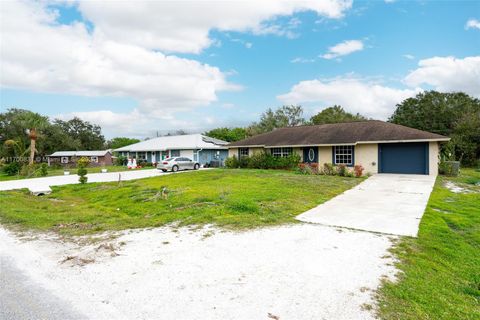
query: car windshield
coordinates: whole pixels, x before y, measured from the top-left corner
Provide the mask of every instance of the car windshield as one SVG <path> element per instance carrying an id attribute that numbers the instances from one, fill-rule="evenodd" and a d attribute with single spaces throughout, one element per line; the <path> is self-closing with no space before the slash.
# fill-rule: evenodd
<path id="1" fill-rule="evenodd" d="M 167 161 L 168 162 L 173 160 L 175 158 L 167 158 L 162 161 Z"/>

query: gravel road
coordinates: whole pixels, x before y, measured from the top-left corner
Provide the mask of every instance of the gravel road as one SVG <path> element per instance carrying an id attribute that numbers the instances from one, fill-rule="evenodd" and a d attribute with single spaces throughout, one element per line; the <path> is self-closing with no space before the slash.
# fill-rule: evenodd
<path id="1" fill-rule="evenodd" d="M 5 320 L 10 320 L 45 319 L 52 320 L 59 319 L 63 320 L 86 319 L 86 317 L 81 315 L 73 310 L 72 306 L 49 292 L 33 281 L 18 269 L 11 258 L 4 256 L 0 254 L 0 319 Z"/>

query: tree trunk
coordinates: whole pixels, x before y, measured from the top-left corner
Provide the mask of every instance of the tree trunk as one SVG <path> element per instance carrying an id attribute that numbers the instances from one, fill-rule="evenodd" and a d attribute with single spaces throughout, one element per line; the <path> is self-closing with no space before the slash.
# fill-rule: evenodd
<path id="1" fill-rule="evenodd" d="M 29 164 L 32 165 L 34 161 L 35 151 L 35 147 L 36 141 L 35 139 L 31 139 L 30 152 Z"/>
<path id="2" fill-rule="evenodd" d="M 31 165 L 34 163 L 34 159 L 36 147 L 36 143 L 37 135 L 36 128 L 31 128 L 29 133 L 29 137 L 31 141 L 30 148 L 30 152 L 29 165 Z"/>

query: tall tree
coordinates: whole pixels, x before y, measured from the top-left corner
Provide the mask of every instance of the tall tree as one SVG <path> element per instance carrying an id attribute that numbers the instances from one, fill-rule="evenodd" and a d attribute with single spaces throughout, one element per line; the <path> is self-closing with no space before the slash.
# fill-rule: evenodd
<path id="1" fill-rule="evenodd" d="M 235 127 L 237 128 L 233 128 L 221 127 L 223 128 L 219 128 L 213 129 L 204 133 L 204 135 L 214 138 L 229 142 L 237 141 L 246 138 L 247 134 L 247 132 L 245 128 Z"/>
<path id="2" fill-rule="evenodd" d="M 41 130 L 45 128 L 50 125 L 49 122 L 48 117 L 42 116 L 39 114 L 31 112 L 23 113 L 18 116 L 18 121 L 26 130 L 27 135 L 30 140 L 30 149 L 29 164 L 32 165 L 34 161 L 36 149 L 36 142 L 39 136 Z"/>
<path id="3" fill-rule="evenodd" d="M 252 123 L 247 129 L 248 135 L 253 135 L 271 131 L 277 128 L 296 126 L 301 125 L 305 123 L 305 119 L 303 117 L 303 108 L 299 105 L 290 105 L 288 106 L 283 106 L 279 108 L 274 111 L 270 108 L 265 111 L 261 116 L 260 121 Z"/>
<path id="4" fill-rule="evenodd" d="M 95 124 L 93 124 L 87 121 L 84 121 L 77 117 L 67 121 L 56 119 L 54 122 L 54 124 L 59 126 L 71 137 L 79 142 L 79 149 L 86 150 L 97 150 L 105 148 L 105 139 L 101 132 L 101 127 Z"/>
<path id="5" fill-rule="evenodd" d="M 409 98 L 397 104 L 397 108 L 389 120 L 390 122 L 436 133 L 451 137 L 455 153 L 455 157 L 460 160 L 465 164 L 470 165 L 474 163 L 479 157 L 480 141 L 480 100 L 461 92 L 443 93 L 433 91 L 418 93 L 414 98 Z"/>
<path id="6" fill-rule="evenodd" d="M 136 143 L 140 142 L 140 140 L 139 139 L 124 137 L 115 137 L 107 142 L 107 148 L 111 149 L 115 149 L 119 148 Z"/>
<path id="7" fill-rule="evenodd" d="M 23 125 L 19 120 L 22 117 L 33 112 L 26 110 L 15 108 L 10 108 L 5 112 L 0 113 L 0 139 L 2 143 L 8 140 L 13 139 L 17 141 L 22 141 L 25 146 L 29 143 L 28 137 L 25 133 L 25 129 Z"/>
<path id="8" fill-rule="evenodd" d="M 325 109 L 310 118 L 311 123 L 316 125 L 320 124 L 324 124 L 346 122 L 350 122 L 357 121 L 366 120 L 366 118 L 358 113 L 357 114 L 353 114 L 345 111 L 342 107 L 338 105 L 333 106 Z"/>

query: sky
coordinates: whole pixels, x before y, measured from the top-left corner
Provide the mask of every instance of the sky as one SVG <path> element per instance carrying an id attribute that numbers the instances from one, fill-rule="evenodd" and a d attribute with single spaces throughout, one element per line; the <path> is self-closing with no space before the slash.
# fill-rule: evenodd
<path id="1" fill-rule="evenodd" d="M 444 92 L 462 91 L 480 99 L 480 1 L 352 1 L 348 0 L 296 1 L 70 1 L 0 1 L 0 112 L 12 107 L 31 110 L 54 118 L 69 119 L 75 116 L 100 125 L 106 138 L 118 136 L 145 138 L 180 129 L 195 133 L 218 127 L 244 126 L 256 120 L 268 108 L 275 108 L 288 104 L 303 105 L 306 119 L 333 104 L 342 105 L 346 111 L 385 121 L 394 112 L 396 104 L 423 91 L 432 89 Z"/>

